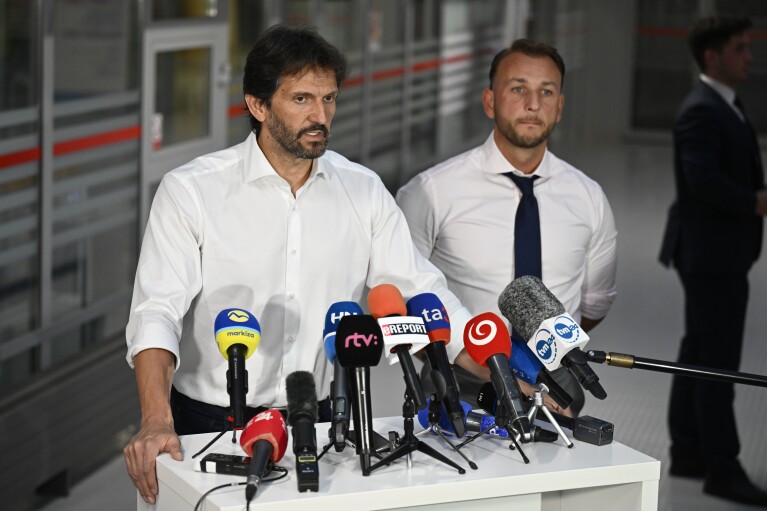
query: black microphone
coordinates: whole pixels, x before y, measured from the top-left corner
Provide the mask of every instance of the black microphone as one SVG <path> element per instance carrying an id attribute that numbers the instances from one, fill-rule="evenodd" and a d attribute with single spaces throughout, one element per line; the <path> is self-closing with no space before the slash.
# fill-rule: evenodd
<path id="1" fill-rule="evenodd" d="M 331 388 L 332 416 L 329 436 L 334 445 L 336 452 L 341 452 L 345 448 L 347 439 L 349 435 L 349 427 L 351 408 L 348 394 L 349 382 L 348 371 L 337 361 L 335 342 L 338 324 L 342 318 L 348 315 L 360 315 L 364 313 L 356 302 L 346 301 L 344 302 L 337 302 L 329 307 L 325 320 L 325 327 L 323 333 L 325 353 L 334 369 L 334 377 Z"/>
<path id="2" fill-rule="evenodd" d="M 316 432 L 315 427 L 318 416 L 317 398 L 313 374 L 306 371 L 297 371 L 288 375 L 286 379 L 287 408 L 288 422 L 292 428 L 293 452 L 296 457 L 297 488 L 299 492 L 318 491 L 319 487 L 319 472 L 317 460 Z"/>
<path id="3" fill-rule="evenodd" d="M 378 365 L 384 348 L 382 339 L 383 335 L 376 319 L 369 315 L 350 315 L 342 318 L 339 322 L 335 340 L 336 356 L 341 365 L 350 370 L 350 382 L 352 393 L 352 409 L 355 428 L 355 442 L 356 452 L 360 457 L 362 471 L 365 476 L 370 474 L 371 458 L 374 450 L 373 439 L 371 394 L 370 387 L 370 367 Z"/>
<path id="4" fill-rule="evenodd" d="M 438 296 L 432 293 L 422 293 L 411 298 L 407 303 L 407 311 L 409 316 L 419 316 L 423 318 L 427 334 L 430 342 L 425 348 L 435 389 L 436 399 L 442 403 L 453 431 L 458 438 L 463 437 L 465 433 L 465 414 L 460 402 L 460 396 L 458 384 L 447 355 L 446 346 L 450 340 L 451 334 L 450 320 L 446 310 Z"/>
<path id="5" fill-rule="evenodd" d="M 579 383 L 595 397 L 599 399 L 606 399 L 606 393 L 599 382 L 599 378 L 587 364 L 588 359 L 582 349 L 588 343 L 589 337 L 565 310 L 563 305 L 536 276 L 523 276 L 512 281 L 500 295 L 498 301 L 499 309 L 524 339 L 528 341 L 528 346 L 547 369 L 554 370 L 563 365 L 578 379 Z"/>

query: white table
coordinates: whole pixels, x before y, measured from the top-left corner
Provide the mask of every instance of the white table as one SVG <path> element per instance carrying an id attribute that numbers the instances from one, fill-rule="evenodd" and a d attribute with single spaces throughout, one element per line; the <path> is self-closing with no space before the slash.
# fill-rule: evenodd
<path id="1" fill-rule="evenodd" d="M 458 455 L 447 450 L 436 436 L 430 434 L 419 437 L 466 469 L 465 475 L 420 452 L 412 453 L 412 466 L 408 468 L 405 456 L 389 467 L 379 468 L 367 477 L 362 476 L 358 457 L 350 447 L 338 454 L 332 449 L 319 461 L 320 489 L 316 494 L 297 492 L 291 443 L 279 465 L 288 468 L 290 474 L 279 482 L 262 485 L 250 506 L 253 511 L 296 511 L 319 510 L 357 511 L 390 509 L 432 511 L 476 510 L 551 511 L 593 509 L 603 511 L 657 511 L 660 462 L 617 442 L 599 447 L 573 440 L 575 446 L 569 450 L 562 442 L 525 444 L 523 448 L 531 463 L 524 464 L 518 452 L 508 450 L 508 442 L 492 437 L 484 437 L 463 448 L 462 452 L 480 467 L 472 471 Z M 157 504 L 149 507 L 139 496 L 137 510 L 142 511 L 192 510 L 202 494 L 213 486 L 245 479 L 241 477 L 196 472 L 191 455 L 213 438 L 213 434 L 182 436 L 185 459 L 179 463 L 166 454 L 157 459 L 157 472 L 160 486 Z M 244 485 L 215 492 L 206 498 L 202 511 L 239 511 L 245 509 Z M 375 430 L 386 437 L 389 430 L 403 431 L 402 417 L 374 419 Z M 232 434 L 225 434 L 207 452 L 242 454 L 239 444 L 231 444 Z M 318 446 L 326 445 L 328 424 L 317 424 Z M 416 433 L 421 429 L 416 422 Z"/>

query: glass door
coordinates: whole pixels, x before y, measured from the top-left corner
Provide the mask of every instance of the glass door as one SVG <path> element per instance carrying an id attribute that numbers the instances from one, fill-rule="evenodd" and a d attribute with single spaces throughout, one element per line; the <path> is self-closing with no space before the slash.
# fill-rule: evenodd
<path id="1" fill-rule="evenodd" d="M 230 75 L 230 66 L 227 59 L 228 29 L 226 18 L 225 5 L 220 6 L 208 0 L 201 9 L 168 9 L 167 5 L 175 2 L 165 2 L 166 9 L 150 9 L 144 39 L 143 68 L 141 224 L 143 230 L 154 193 L 163 175 L 174 168 L 191 160 L 197 156 L 224 148 L 226 144 L 227 118 L 227 97 Z M 169 20 L 168 11 L 174 15 Z"/>

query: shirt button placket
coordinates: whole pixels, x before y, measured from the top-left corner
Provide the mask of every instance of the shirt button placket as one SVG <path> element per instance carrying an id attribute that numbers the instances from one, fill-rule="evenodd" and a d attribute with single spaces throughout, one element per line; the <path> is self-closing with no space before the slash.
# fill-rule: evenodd
<path id="1" fill-rule="evenodd" d="M 299 288 L 301 273 L 300 243 L 301 235 L 301 222 L 300 211 L 296 201 L 294 201 L 289 215 L 288 228 L 285 251 L 286 269 L 285 283 L 286 297 L 286 308 L 285 323 L 283 327 L 284 334 L 283 361 L 283 374 L 289 374 L 297 368 L 297 362 L 298 350 L 293 348 L 298 335 L 297 326 L 301 322 L 296 320 L 300 315 L 300 301 Z"/>

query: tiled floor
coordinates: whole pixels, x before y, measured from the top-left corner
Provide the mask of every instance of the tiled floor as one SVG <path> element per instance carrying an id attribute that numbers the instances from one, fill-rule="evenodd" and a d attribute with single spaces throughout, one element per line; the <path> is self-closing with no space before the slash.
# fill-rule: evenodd
<path id="1" fill-rule="evenodd" d="M 673 362 L 682 331 L 682 294 L 675 273 L 664 269 L 656 261 L 666 211 L 673 195 L 670 147 L 666 144 L 627 144 L 560 146 L 553 151 L 584 170 L 602 184 L 611 202 L 619 231 L 619 296 L 608 317 L 593 333 L 590 347 Z M 665 423 L 671 376 L 661 373 L 604 366 L 595 366 L 609 397 L 603 402 L 591 399 L 582 413 L 613 421 L 617 440 L 662 461 L 659 511 L 733 511 L 754 509 L 746 506 L 739 506 L 702 494 L 702 483 L 667 476 L 667 458 L 668 440 Z M 752 480 L 767 489 L 767 389 L 739 385 L 736 389 L 736 409 L 741 442 L 741 460 Z M 135 509 L 135 495 L 120 458 L 116 459 L 75 487 L 70 497 L 53 502 L 45 507 L 45 511 L 94 510 L 108 509 L 118 511 Z M 764 312 L 767 301 L 767 254 L 752 271 L 750 305 L 747 322 L 742 371 L 767 375 L 767 316 Z M 376 416 L 399 415 L 400 402 L 375 403 Z M 382 388 L 377 382 L 393 378 L 401 382 L 401 375 L 381 369 L 373 378 L 373 388 Z"/>

